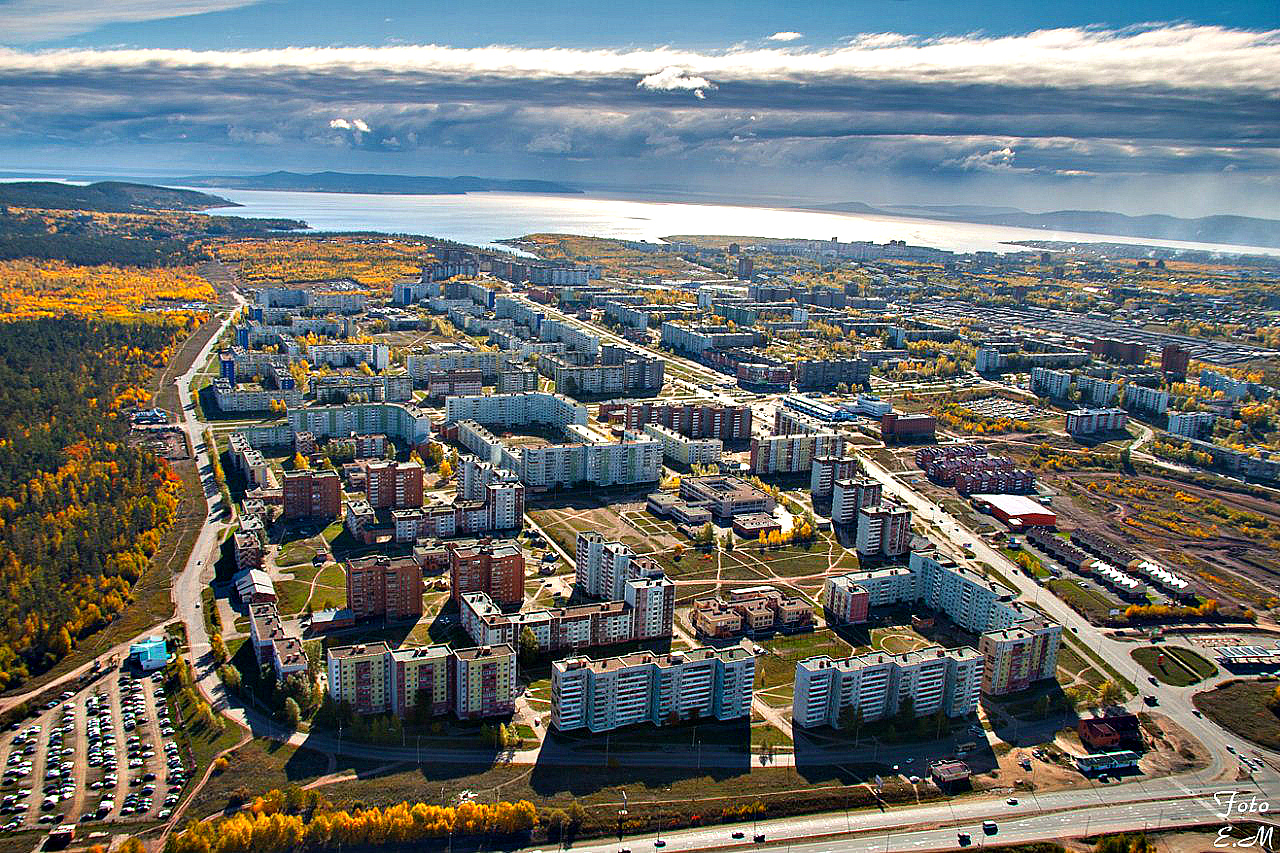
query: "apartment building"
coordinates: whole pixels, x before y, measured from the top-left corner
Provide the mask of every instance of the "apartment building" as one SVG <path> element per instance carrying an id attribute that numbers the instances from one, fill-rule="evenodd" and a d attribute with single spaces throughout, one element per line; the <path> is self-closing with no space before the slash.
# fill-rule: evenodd
<path id="1" fill-rule="evenodd" d="M 432 438 L 432 423 L 430 415 L 401 403 L 356 403 L 337 406 L 322 406 L 290 409 L 287 416 L 292 433 L 310 432 L 318 438 L 328 438 L 380 434 L 411 444 L 420 444 Z"/>
<path id="2" fill-rule="evenodd" d="M 332 343 L 334 344 L 315 344 L 307 347 L 306 356 L 308 363 L 314 366 L 323 365 L 335 368 L 357 367 L 361 364 L 366 364 L 375 371 L 385 370 L 390 365 L 390 347 L 384 344 Z"/>
<path id="3" fill-rule="evenodd" d="M 979 639 L 979 650 L 985 659 L 982 692 L 988 695 L 1002 695 L 1027 689 L 1036 681 L 1055 677 L 1057 657 L 1061 640 L 1059 626 L 1053 625 L 1042 619 L 1030 619 L 1013 627 L 984 632 Z"/>
<path id="4" fill-rule="evenodd" d="M 485 647 L 454 650 L 446 645 L 392 648 L 380 641 L 372 643 L 329 648 L 326 661 L 328 692 L 333 701 L 348 704 L 355 713 L 363 715 L 390 713 L 401 716 L 416 709 L 423 702 L 429 703 L 431 716 L 451 713 L 460 720 L 507 716 L 514 710 L 516 655 L 510 646 Z"/>
<path id="5" fill-rule="evenodd" d="M 863 358 L 849 358 L 822 360 L 800 360 L 795 365 L 795 383 L 797 390 L 834 390 L 842 384 L 850 388 L 858 388 L 870 381 L 871 363 Z"/>
<path id="6" fill-rule="evenodd" d="M 484 592 L 463 593 L 460 604 L 462 626 L 477 644 L 517 643 L 525 627 L 531 631 L 541 651 L 554 652 L 662 638 L 671 636 L 674 616 L 674 584 L 659 571 L 652 575 L 643 575 L 625 583 L 622 599 L 580 604 L 562 608 L 538 609 L 508 614 Z"/>
<path id="7" fill-rule="evenodd" d="M 269 411 L 273 404 L 283 404 L 289 407 L 301 406 L 304 401 L 303 391 L 299 389 L 266 389 L 258 385 L 233 385 L 224 378 L 219 377 L 213 381 L 213 390 L 215 402 L 220 410 L 225 413 L 262 412 Z"/>
<path id="8" fill-rule="evenodd" d="M 1128 410 L 1143 412 L 1152 416 L 1163 415 L 1168 409 L 1170 394 L 1166 391 L 1131 383 L 1125 386 L 1124 395 L 1124 405 Z"/>
<path id="9" fill-rule="evenodd" d="M 530 392 L 538 390 L 538 372 L 535 368 L 512 366 L 500 372 L 497 383 L 497 392 L 502 394 Z"/>
<path id="10" fill-rule="evenodd" d="M 283 518 L 289 520 L 306 518 L 327 519 L 337 518 L 341 508 L 341 487 L 338 472 L 331 470 L 296 470 L 283 472 Z"/>
<path id="11" fill-rule="evenodd" d="M 750 471 L 759 475 L 811 472 L 815 457 L 839 455 L 843 452 L 844 439 L 836 432 L 811 433 L 768 436 L 751 440 Z"/>
<path id="12" fill-rule="evenodd" d="M 413 353 L 406 356 L 405 362 L 406 370 L 416 385 L 425 387 L 432 374 L 449 373 L 456 371 L 479 371 L 482 381 L 491 382 L 496 381 L 501 372 L 509 368 L 513 359 L 510 354 L 490 351 L 460 351 L 453 350 L 444 352 Z"/>
<path id="13" fill-rule="evenodd" d="M 1080 394 L 1081 402 L 1093 406 L 1107 407 L 1115 403 L 1119 395 L 1121 387 L 1120 382 L 1084 375 L 1075 377 L 1075 385 Z"/>
<path id="14" fill-rule="evenodd" d="M 522 550 L 515 542 L 509 541 L 496 543 L 487 542 L 460 546 L 448 545 L 451 597 L 458 603 L 463 593 L 483 592 L 502 605 L 519 605 L 524 599 L 525 561 Z"/>
<path id="15" fill-rule="evenodd" d="M 1021 639 L 1020 635 L 999 634 L 1019 627 L 1033 636 L 1034 642 L 1024 658 L 1036 664 L 1014 666 L 998 671 L 996 666 L 1005 666 L 995 658 L 986 659 L 982 678 L 985 690 L 990 696 L 1021 689 L 1022 675 L 1029 672 L 1032 680 L 1054 677 L 1062 627 L 1046 620 L 1037 612 L 1018 603 L 1012 591 L 932 551 L 913 551 L 908 565 L 874 569 L 863 569 L 828 579 L 824 588 L 824 606 L 830 621 L 852 621 L 866 616 L 861 603 L 848 599 L 855 587 L 866 591 L 868 608 L 917 601 L 929 609 L 943 614 L 963 630 L 979 635 L 979 649 L 1007 654 L 1013 659 L 1019 647 L 1008 644 Z M 980 637 L 996 631 L 991 642 L 984 648 Z"/>
<path id="16" fill-rule="evenodd" d="M 1070 372 L 1049 369 L 1042 367 L 1034 367 L 1031 372 L 1031 390 L 1038 395 L 1058 399 L 1064 399 L 1068 397 L 1072 383 L 1072 376 Z"/>
<path id="17" fill-rule="evenodd" d="M 296 673 L 305 673 L 308 669 L 308 660 L 299 637 L 284 630 L 275 602 L 251 603 L 249 610 L 249 627 L 250 641 L 259 664 L 270 663 L 279 680 Z"/>
<path id="18" fill-rule="evenodd" d="M 428 372 L 426 383 L 427 397 L 434 399 L 440 399 L 447 396 L 462 395 L 477 395 L 483 392 L 483 375 L 479 369 L 454 369 L 450 370 Z"/>
<path id="19" fill-rule="evenodd" d="M 797 662 L 793 698 L 793 721 L 802 728 L 830 727 L 841 728 L 842 718 L 852 715 L 865 723 L 885 719 L 899 713 L 909 699 L 915 717 L 941 712 L 950 717 L 963 717 L 976 712 L 982 683 L 983 656 L 971 648 L 944 649 L 937 646 L 897 655 L 876 652 L 842 659 L 820 656 Z"/>
<path id="20" fill-rule="evenodd" d="M 731 720 L 749 717 L 755 671 L 755 655 L 746 648 L 737 646 L 721 649 L 704 648 L 660 654 L 645 652 L 598 660 L 578 656 L 555 661 L 552 666 L 552 725 L 559 731 L 588 730 L 596 734 L 635 724 L 674 725 L 691 720 Z"/>
<path id="21" fill-rule="evenodd" d="M 886 444 L 895 444 L 911 442 L 929 442 L 935 440 L 936 422 L 935 416 L 923 414 L 907 414 L 890 412 L 883 415 L 880 420 L 882 437 Z"/>
<path id="22" fill-rule="evenodd" d="M 366 475 L 366 495 L 369 505 L 374 509 L 403 509 L 423 506 L 423 468 L 419 463 L 412 461 L 402 463 L 388 460 L 365 462 L 363 467 Z"/>
<path id="23" fill-rule="evenodd" d="M 661 344 L 680 352 L 699 356 L 711 350 L 759 346 L 765 342 L 764 334 L 757 330 L 730 329 L 726 326 L 714 325 L 690 325 L 667 321 L 662 324 L 660 336 Z"/>
<path id="24" fill-rule="evenodd" d="M 1123 430 L 1127 423 L 1128 414 L 1124 409 L 1110 408 L 1106 409 L 1078 409 L 1065 413 L 1065 429 L 1071 436 L 1083 436 L 1108 433 Z"/>
<path id="25" fill-rule="evenodd" d="M 861 467 L 855 456 L 843 456 L 822 455 L 813 457 L 810 484 L 811 497 L 824 498 L 833 496 L 835 480 L 849 480 L 861 474 Z"/>
<path id="26" fill-rule="evenodd" d="M 356 620 L 377 618 L 389 621 L 416 620 L 422 616 L 424 586 L 421 568 L 411 558 L 392 558 L 382 554 L 348 561 L 345 565 L 347 576 L 347 596 L 346 605 Z"/>
<path id="27" fill-rule="evenodd" d="M 539 356 L 538 369 L 541 374 L 553 380 L 557 391 L 573 396 L 632 395 L 643 396 L 657 393 L 663 385 L 665 365 L 664 361 L 627 348 L 603 345 L 598 358 L 580 353 L 544 354 Z"/>
<path id="28" fill-rule="evenodd" d="M 735 477 L 719 475 L 700 477 L 682 477 L 680 481 L 679 494 L 680 499 L 690 504 L 705 506 L 716 518 L 730 519 L 737 515 L 762 513 L 772 514 L 776 505 L 772 497 L 743 480 Z"/>
<path id="29" fill-rule="evenodd" d="M 498 424 L 511 426 L 537 424 L 563 427 L 572 424 L 586 425 L 588 418 L 586 407 L 562 395 L 542 392 L 529 392 L 518 394 L 500 394 L 452 397 L 446 399 L 445 417 L 448 422 L 471 420 L 481 424 Z"/>
<path id="30" fill-rule="evenodd" d="M 724 446 L 719 438 L 689 438 L 667 427 L 656 424 L 646 424 L 643 429 L 643 435 L 658 441 L 662 447 L 664 457 L 686 467 L 696 464 L 714 464 L 720 461 Z M 626 432 L 626 436 L 636 436 L 635 432 Z"/>
<path id="31" fill-rule="evenodd" d="M 893 559 L 904 555 L 909 550 L 912 536 L 911 527 L 912 513 L 905 507 L 885 502 L 876 505 L 862 506 L 858 511 L 856 533 L 856 549 L 860 559 Z"/>
<path id="32" fill-rule="evenodd" d="M 1216 421 L 1216 415 L 1209 412 L 1170 412 L 1168 416 L 1167 431 L 1172 434 L 1191 439 L 1204 439 L 1211 435 Z"/>
<path id="33" fill-rule="evenodd" d="M 879 481 L 864 477 L 853 479 L 837 479 L 833 481 L 831 517 L 833 525 L 856 525 L 859 512 L 863 507 L 878 506 L 882 500 L 882 486 Z"/>
<path id="34" fill-rule="evenodd" d="M 814 609 L 802 599 L 784 594 L 774 587 L 765 585 L 733 589 L 724 594 L 694 600 L 692 611 L 692 622 L 698 635 L 713 638 L 721 638 L 772 633 L 776 631 L 792 632 L 812 628 L 814 624 Z"/>
<path id="35" fill-rule="evenodd" d="M 343 403 L 357 398 L 372 402 L 403 402 L 411 399 L 413 387 L 410 377 L 405 373 L 384 372 L 380 375 L 366 376 L 362 374 L 333 374 L 318 376 L 312 380 L 312 389 L 317 403 Z"/>
<path id="36" fill-rule="evenodd" d="M 825 617 L 829 622 L 843 624 L 863 624 L 868 620 L 871 600 L 870 593 L 866 587 L 847 575 L 826 578 L 824 583 L 823 598 Z"/>
<path id="37" fill-rule="evenodd" d="M 666 403 L 653 401 L 631 403 L 617 402 L 601 403 L 599 413 L 600 420 L 619 424 L 628 430 L 641 431 L 648 424 L 660 425 L 689 438 L 716 438 L 724 442 L 745 440 L 750 438 L 752 430 L 752 411 L 750 406 L 689 403 Z"/>
<path id="38" fill-rule="evenodd" d="M 274 488 L 276 483 L 274 473 L 262 453 L 251 445 L 244 433 L 233 433 L 228 440 L 228 457 L 231 463 L 231 467 L 245 479 L 247 488 Z"/>

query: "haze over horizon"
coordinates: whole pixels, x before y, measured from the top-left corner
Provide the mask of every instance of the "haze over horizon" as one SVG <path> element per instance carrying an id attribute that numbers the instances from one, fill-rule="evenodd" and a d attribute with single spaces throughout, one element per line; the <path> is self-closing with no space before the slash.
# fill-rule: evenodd
<path id="1" fill-rule="evenodd" d="M 617 191 L 787 198 L 798 204 L 992 204 L 1037 211 L 1080 209 L 1194 217 L 1223 213 L 1273 217 L 1280 204 L 1280 31 L 1263 3 L 1136 3 L 1121 10 L 1094 1 L 1065 10 L 1030 10 L 1010 3 L 959 12 L 944 2 L 872 2 L 835 10 L 823 4 L 710 3 L 693 13 L 673 3 L 624 4 L 584 17 L 568 2 L 541 3 L 539 11 L 491 0 L 461 10 L 428 3 L 407 12 L 386 1 L 353 8 L 330 2 L 209 0 L 187 5 L 138 0 L 95 11 L 58 0 L 5 0 L 0 12 L 0 169 L 13 172 L 59 170 L 132 176 L 334 171 L 548 180 Z"/>

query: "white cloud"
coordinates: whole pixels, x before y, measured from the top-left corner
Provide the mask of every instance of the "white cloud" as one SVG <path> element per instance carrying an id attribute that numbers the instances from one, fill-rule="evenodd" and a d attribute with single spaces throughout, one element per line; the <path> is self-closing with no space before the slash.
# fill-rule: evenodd
<path id="1" fill-rule="evenodd" d="M 0 40 L 9 43 L 31 42 L 88 32 L 108 24 L 152 20 L 217 12 L 253 4 L 259 0 L 195 0 L 191 2 L 176 2 L 172 0 L 112 0 L 108 2 L 86 3 L 81 0 L 13 0 L 2 5 L 3 27 L 0 31 Z"/>
<path id="2" fill-rule="evenodd" d="M 1082 86 L 1188 88 L 1200 91 L 1242 87 L 1262 91 L 1280 91 L 1280 30 L 1254 32 L 1210 26 L 1172 25 L 1139 30 L 1109 31 L 1077 28 L 1049 30 L 1000 37 L 964 36 L 926 39 L 898 34 L 866 34 L 835 48 L 816 50 L 765 48 L 702 53 L 663 48 L 625 51 L 496 46 L 465 48 L 430 45 L 316 48 L 295 47 L 244 51 L 133 49 L 22 51 L 0 49 L 0 72 L 118 71 L 132 68 L 351 73 L 378 72 L 528 79 L 625 77 L 639 75 L 658 83 L 667 80 L 838 82 L 842 80 L 1064 87 Z"/>
<path id="3" fill-rule="evenodd" d="M 798 40 L 804 38 L 803 33 L 792 31 L 780 31 L 768 36 L 766 40 L 778 42 L 789 42 Z"/>
<path id="4" fill-rule="evenodd" d="M 716 88 L 715 84 L 703 77 L 692 75 L 681 68 L 673 66 L 668 66 L 659 72 L 645 76 L 637 84 L 637 88 L 646 89 L 654 91 L 690 91 L 699 99 L 705 98 L 705 90 Z"/>
<path id="5" fill-rule="evenodd" d="M 367 123 L 363 120 L 358 118 L 350 120 L 343 118 L 335 118 L 329 122 L 330 129 L 350 130 L 362 133 L 369 133 L 370 129 Z"/>

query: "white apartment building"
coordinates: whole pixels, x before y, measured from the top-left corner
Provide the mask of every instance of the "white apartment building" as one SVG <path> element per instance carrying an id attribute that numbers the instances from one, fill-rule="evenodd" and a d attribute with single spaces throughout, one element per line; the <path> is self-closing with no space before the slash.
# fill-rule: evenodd
<path id="1" fill-rule="evenodd" d="M 910 547 L 911 537 L 911 512 L 907 508 L 887 502 L 860 508 L 857 515 L 856 548 L 858 555 L 863 558 L 893 558 L 906 554 Z"/>
<path id="2" fill-rule="evenodd" d="M 653 423 L 644 425 L 643 434 L 661 443 L 665 457 L 686 466 L 697 464 L 711 464 L 720 462 L 723 450 L 723 442 L 716 438 L 689 438 L 665 426 Z M 636 436 L 629 432 L 627 436 Z"/>
<path id="3" fill-rule="evenodd" d="M 915 716 L 924 716 L 940 711 L 951 717 L 963 717 L 976 711 L 982 684 L 983 656 L 976 650 L 966 647 L 948 650 L 936 646 L 898 655 L 875 652 L 843 659 L 834 659 L 824 655 L 797 662 L 793 700 L 793 721 L 802 728 L 840 727 L 842 717 L 851 712 L 864 722 L 880 720 L 898 713 L 909 699 Z"/>
<path id="4" fill-rule="evenodd" d="M 343 437 L 351 435 L 364 435 L 383 434 L 391 438 L 419 445 L 432 437 L 431 418 L 426 414 L 420 414 L 400 403 L 362 403 L 324 407 L 290 408 L 288 415 L 289 425 L 295 433 L 311 432 L 318 438 Z"/>
<path id="5" fill-rule="evenodd" d="M 324 364 L 336 368 L 356 366 L 362 363 L 367 364 L 375 370 L 382 370 L 390 365 L 390 347 L 384 344 L 361 344 L 342 343 L 338 344 L 318 344 L 307 347 L 306 360 L 313 366 Z"/>
<path id="6" fill-rule="evenodd" d="M 1123 409 L 1115 408 L 1105 409 L 1079 409 L 1068 412 L 1065 417 L 1065 429 L 1071 435 L 1089 435 L 1123 430 L 1127 423 L 1128 413 Z"/>
<path id="7" fill-rule="evenodd" d="M 430 374 L 434 373 L 457 370 L 479 370 L 486 381 L 493 381 L 511 362 L 510 354 L 488 351 L 450 351 L 446 352 L 415 353 L 406 356 L 406 370 L 416 384 L 422 385 L 426 383 Z"/>
<path id="8" fill-rule="evenodd" d="M 838 433 L 824 431 L 815 433 L 799 433 L 761 437 L 751 439 L 750 465 L 752 472 L 758 474 L 771 474 L 811 472 L 814 457 L 829 456 L 838 456 L 843 452 L 844 440 Z"/>
<path id="9" fill-rule="evenodd" d="M 1031 374 L 1031 390 L 1038 395 L 1061 399 L 1067 397 L 1071 388 L 1072 374 L 1066 371 L 1059 371 L 1041 367 L 1033 367 Z"/>
<path id="10" fill-rule="evenodd" d="M 816 498 L 832 496 L 835 480 L 855 478 L 862 470 L 855 456 L 818 456 L 813 459 L 810 480 L 810 494 Z"/>
<path id="11" fill-rule="evenodd" d="M 1117 400 L 1120 390 L 1120 382 L 1082 375 L 1076 378 L 1076 386 L 1079 390 L 1081 395 L 1081 402 L 1094 406 L 1110 406 Z"/>
<path id="12" fill-rule="evenodd" d="M 564 426 L 571 424 L 587 425 L 588 412 L 586 407 L 562 395 L 540 392 L 527 393 L 460 396 L 451 396 L 446 399 L 445 414 L 447 421 L 472 420 L 482 424 L 520 425 L 537 424 Z"/>
<path id="13" fill-rule="evenodd" d="M 731 720 L 749 716 L 755 672 L 755 655 L 742 645 L 722 649 L 702 648 L 662 655 L 644 652 L 595 661 L 581 656 L 554 661 L 552 672 L 552 724 L 559 731 L 586 729 L 598 733 L 634 724 L 671 725 L 693 719 Z"/>
<path id="14" fill-rule="evenodd" d="M 1125 386 L 1124 399 L 1124 405 L 1131 410 L 1135 409 L 1153 415 L 1162 415 L 1167 411 L 1170 397 L 1168 392 L 1131 383 Z"/>
<path id="15" fill-rule="evenodd" d="M 836 479 L 833 484 L 831 518 L 833 525 L 849 525 L 856 524 L 861 507 L 879 505 L 882 499 L 882 486 L 878 481 L 868 478 Z"/>
<path id="16" fill-rule="evenodd" d="M 219 378 L 213 381 L 214 398 L 220 410 L 224 412 L 268 412 L 273 403 L 282 403 L 290 408 L 301 406 L 303 402 L 303 392 L 297 389 L 281 390 L 270 390 L 255 386 L 233 386 L 227 379 Z"/>
<path id="17" fill-rule="evenodd" d="M 1187 438 L 1201 439 L 1212 433 L 1213 427 L 1216 421 L 1216 417 L 1213 413 L 1205 412 L 1170 412 L 1168 416 L 1167 431 L 1172 434 Z"/>

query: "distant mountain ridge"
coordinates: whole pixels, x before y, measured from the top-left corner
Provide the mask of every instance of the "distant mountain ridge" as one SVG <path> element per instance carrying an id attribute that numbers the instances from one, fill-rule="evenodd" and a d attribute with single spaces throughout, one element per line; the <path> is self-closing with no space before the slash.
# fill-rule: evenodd
<path id="1" fill-rule="evenodd" d="M 194 176 L 175 179 L 166 183 L 188 186 L 219 187 L 230 189 L 275 190 L 340 193 L 433 195 L 491 191 L 524 193 L 579 194 L 580 189 L 556 182 L 531 179 L 495 179 L 470 176 L 447 177 L 335 172 L 298 173 L 287 171 L 276 171 L 270 173 L 246 176 Z"/>
<path id="2" fill-rule="evenodd" d="M 876 214 L 913 218 L 938 219 L 1043 230 L 1055 230 L 1145 238 L 1266 247 L 1280 247 L 1280 220 L 1231 215 L 1219 215 L 1196 218 L 1182 218 L 1158 214 L 1135 216 L 1103 211 L 1064 210 L 1041 213 L 1030 213 L 1012 208 L 987 207 L 976 205 L 887 205 L 876 207 L 860 202 L 847 202 L 818 208 L 829 211 Z"/>
<path id="3" fill-rule="evenodd" d="M 0 182 L 0 206 L 22 207 L 55 210 L 77 210 L 124 213 L 164 210 L 198 211 L 218 207 L 239 206 L 227 200 L 207 193 L 137 183 L 106 181 L 82 185 L 50 181 L 20 181 L 16 182 Z"/>

